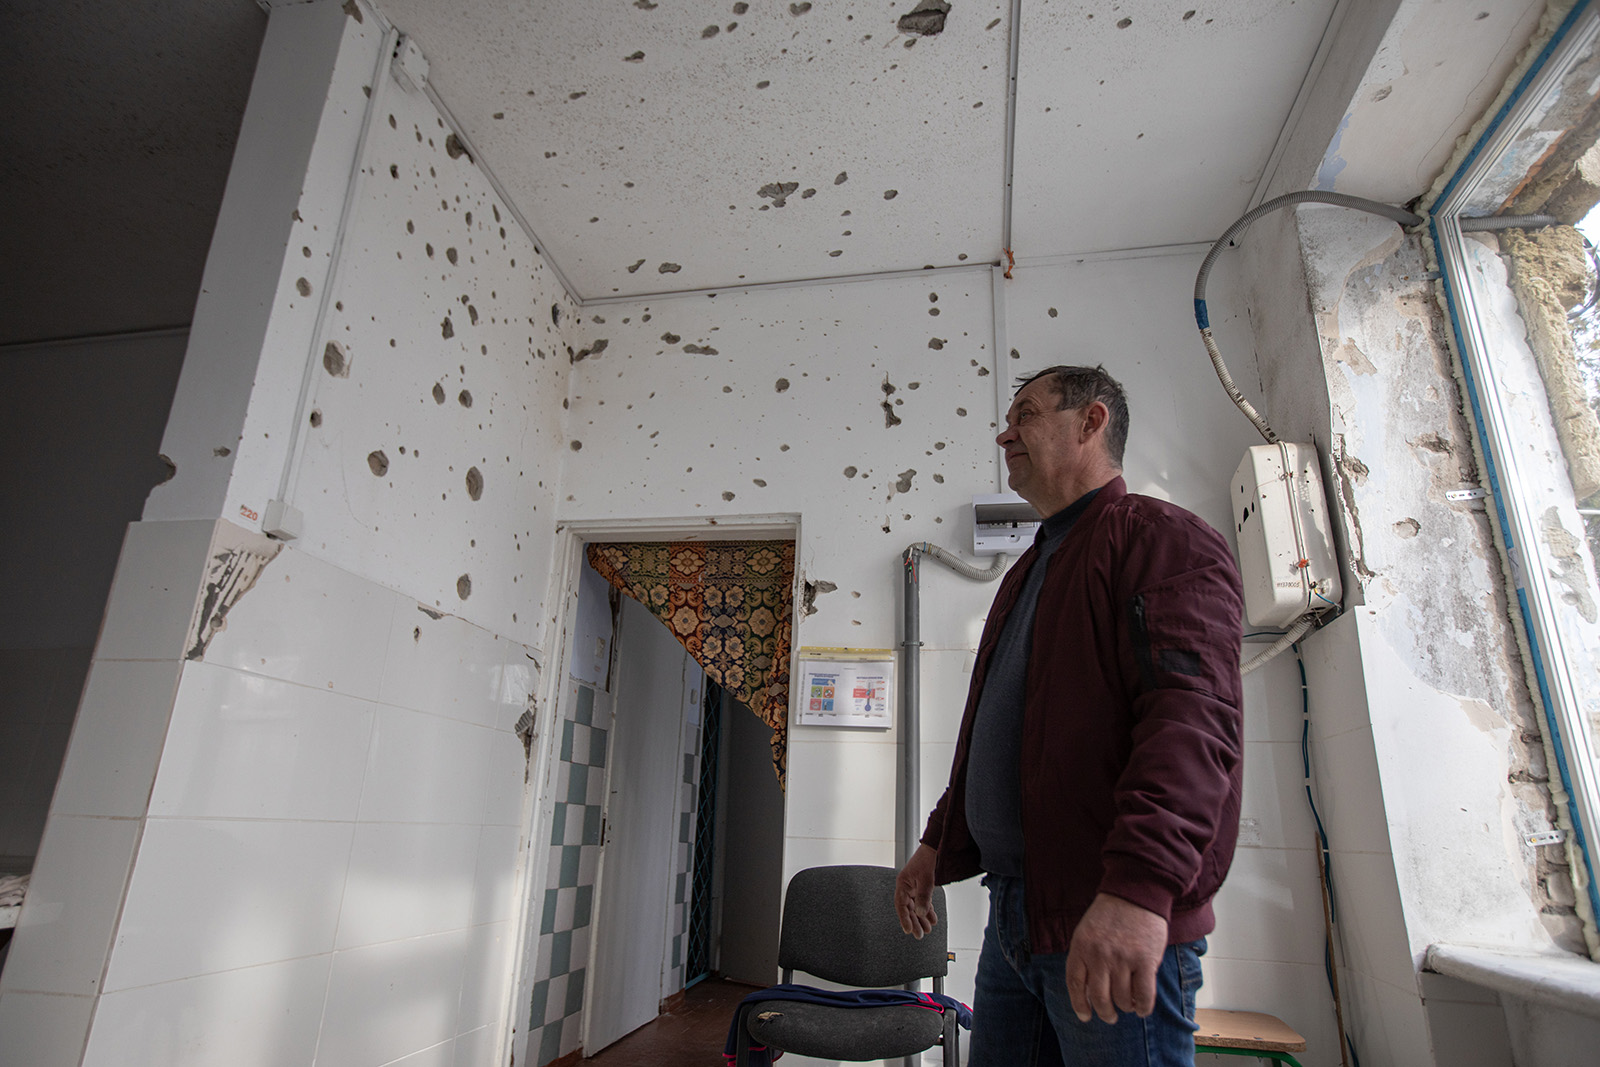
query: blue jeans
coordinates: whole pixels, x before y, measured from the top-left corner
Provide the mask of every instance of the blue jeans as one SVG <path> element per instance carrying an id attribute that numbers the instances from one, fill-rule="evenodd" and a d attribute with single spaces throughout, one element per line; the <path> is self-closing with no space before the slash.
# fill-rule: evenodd
<path id="1" fill-rule="evenodd" d="M 1116 1023 L 1108 1024 L 1093 1015 L 1088 1023 L 1080 1022 L 1070 1005 L 1065 976 L 1066 953 L 1031 954 L 1022 879 L 992 874 L 983 880 L 990 892 L 990 914 L 976 976 L 970 1067 L 1193 1067 L 1195 998 L 1202 980 L 1199 958 L 1206 951 L 1205 939 L 1168 947 L 1158 969 L 1155 1011 L 1147 1018 L 1123 1012 Z"/>

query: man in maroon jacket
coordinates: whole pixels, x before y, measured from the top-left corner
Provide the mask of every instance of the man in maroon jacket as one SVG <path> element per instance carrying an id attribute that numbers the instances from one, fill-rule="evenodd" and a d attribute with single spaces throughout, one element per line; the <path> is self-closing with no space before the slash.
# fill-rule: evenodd
<path id="1" fill-rule="evenodd" d="M 903 928 L 919 938 L 933 925 L 932 887 L 983 873 L 992 905 L 977 974 L 970 1067 L 1193 1064 L 1193 1011 L 1206 935 L 1215 927 L 1210 903 L 1230 865 L 1236 839 L 1242 779 L 1241 590 L 1231 551 L 1219 533 L 1181 507 L 1128 492 L 1120 474 L 1129 418 L 1123 389 L 1100 367 L 1053 367 L 1022 381 L 997 442 L 1004 448 L 1011 486 L 1045 518 L 1034 544 L 1011 569 L 995 597 L 980 644 L 948 787 L 930 816 L 920 845 L 898 876 L 896 905 Z"/>

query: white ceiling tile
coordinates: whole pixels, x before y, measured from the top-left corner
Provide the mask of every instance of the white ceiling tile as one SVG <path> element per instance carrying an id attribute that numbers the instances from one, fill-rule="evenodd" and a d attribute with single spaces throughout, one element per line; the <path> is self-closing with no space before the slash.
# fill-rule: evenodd
<path id="1" fill-rule="evenodd" d="M 472 0 L 446 5 L 420 0 L 384 0 L 383 11 L 416 40 L 430 61 L 430 78 L 573 285 L 584 299 L 994 260 L 998 255 L 1003 187 L 1008 4 L 1003 0 L 958 0 L 938 36 L 904 35 L 896 25 L 914 1 L 795 4 L 766 0 L 675 3 L 670 0 Z"/>
<path id="2" fill-rule="evenodd" d="M 1014 233 L 1017 256 L 1025 258 L 1212 240 L 1245 209 L 1307 73 L 1335 0 L 1256 0 L 1096 3 L 1091 0 L 1028 0 L 1023 7 L 1015 159 Z"/>

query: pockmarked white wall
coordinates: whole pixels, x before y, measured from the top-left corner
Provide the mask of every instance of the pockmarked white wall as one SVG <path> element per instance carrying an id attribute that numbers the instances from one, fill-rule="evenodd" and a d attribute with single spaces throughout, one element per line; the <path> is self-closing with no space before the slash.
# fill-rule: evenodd
<path id="1" fill-rule="evenodd" d="M 795 645 L 898 648 L 902 550 L 924 539 L 970 555 L 970 497 L 998 489 L 994 434 L 1014 377 L 1057 363 L 1104 363 L 1128 388 L 1133 424 L 1125 470 L 1131 488 L 1188 506 L 1225 533 L 1231 526 L 1226 494 L 1233 470 L 1255 434 L 1216 382 L 1193 322 L 1190 297 L 1198 253 L 1019 269 L 1003 291 L 1006 352 L 995 360 L 991 276 L 983 271 L 771 292 L 733 293 L 586 309 L 581 348 L 607 343 L 575 365 L 561 517 L 589 521 L 798 514 L 801 579 L 818 584 L 813 614 L 800 616 Z M 1206 967 L 1212 1004 L 1277 1011 L 1310 1035 L 1321 1062 L 1337 1062 L 1331 1013 L 1320 963 L 1320 894 L 1298 768 L 1299 683 L 1291 661 L 1279 661 L 1247 685 L 1246 817 L 1254 827 L 1217 902 L 1220 923 Z M 899 733 L 792 726 L 783 874 L 826 863 L 895 864 Z M 925 562 L 922 568 L 922 816 L 945 787 L 982 620 L 995 590 Z M 968 1001 L 988 903 L 976 881 L 949 887 L 952 992 Z M 1211 285 L 1216 333 L 1241 362 L 1249 392 L 1254 351 L 1231 266 L 1224 264 Z"/>
<path id="2" fill-rule="evenodd" d="M 568 358 L 552 307 L 566 307 L 539 257 L 425 96 L 406 92 L 389 77 L 384 30 L 368 8 L 331 2 L 274 9 L 165 442 L 178 470 L 130 529 L 0 996 L 0 1061 L 57 1064 L 493 1062 L 510 1037 L 513 972 L 523 934 L 528 758 L 513 723 L 537 698 Z M 268 500 L 286 498 L 305 515 L 302 536 L 285 544 L 258 533 Z"/>

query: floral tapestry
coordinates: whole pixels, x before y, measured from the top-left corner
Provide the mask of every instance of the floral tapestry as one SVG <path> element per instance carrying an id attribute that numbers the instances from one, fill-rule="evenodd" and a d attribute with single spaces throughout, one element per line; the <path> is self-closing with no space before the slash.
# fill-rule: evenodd
<path id="1" fill-rule="evenodd" d="M 794 563 L 794 544 L 785 540 L 663 543 L 593 543 L 586 549 L 590 565 L 613 586 L 637 600 L 662 621 L 710 677 L 773 729 L 771 744 L 774 768 L 781 787 L 786 784 L 786 751 Z"/>

